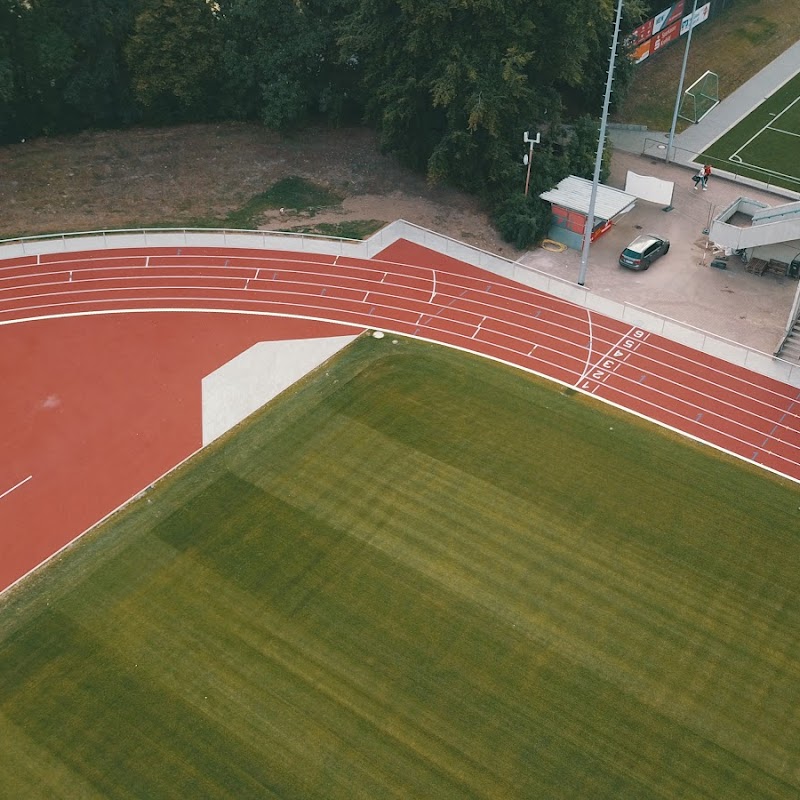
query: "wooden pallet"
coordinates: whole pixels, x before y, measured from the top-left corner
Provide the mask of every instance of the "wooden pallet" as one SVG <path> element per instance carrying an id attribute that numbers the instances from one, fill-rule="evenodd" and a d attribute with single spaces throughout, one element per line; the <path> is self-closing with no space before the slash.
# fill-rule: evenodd
<path id="1" fill-rule="evenodd" d="M 786 276 L 788 269 L 788 264 L 771 258 L 765 271 L 774 274 L 782 276 Z"/>
<path id="2" fill-rule="evenodd" d="M 759 275 L 763 275 L 768 266 L 768 262 L 762 259 L 756 258 L 751 258 L 745 266 L 746 271 L 752 273 Z"/>

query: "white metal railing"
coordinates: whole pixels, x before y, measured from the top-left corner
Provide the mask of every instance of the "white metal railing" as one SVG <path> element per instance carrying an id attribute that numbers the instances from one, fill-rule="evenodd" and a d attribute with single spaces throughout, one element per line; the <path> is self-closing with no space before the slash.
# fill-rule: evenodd
<path id="1" fill-rule="evenodd" d="M 720 336 L 637 306 L 596 295 L 586 288 L 403 220 L 390 223 L 364 241 L 295 233 L 197 228 L 161 228 L 88 231 L 0 240 L 0 259 L 83 249 L 147 246 L 216 246 L 239 248 L 283 249 L 295 252 L 346 253 L 354 257 L 371 258 L 399 239 L 416 243 L 506 278 L 652 332 L 783 382 L 800 387 L 800 364 L 737 343 Z M 797 313 L 800 300 L 800 286 L 793 313 Z"/>
<path id="2" fill-rule="evenodd" d="M 788 319 L 784 334 L 776 351 L 776 354 L 780 352 L 793 330 L 794 326 L 800 319 L 800 282 L 798 285 Z"/>
<path id="3" fill-rule="evenodd" d="M 133 246 L 172 246 L 177 245 L 196 246 L 200 243 L 212 243 L 217 246 L 251 246 L 265 248 L 268 242 L 277 243 L 284 249 L 295 251 L 319 251 L 324 244 L 325 252 L 330 252 L 332 246 L 338 246 L 342 250 L 353 247 L 360 250 L 365 245 L 362 240 L 328 237 L 316 234 L 273 231 L 204 228 L 136 228 L 132 229 L 111 229 L 48 234 L 0 240 L 0 258 L 9 258 L 18 255 L 28 255 L 70 251 L 69 242 L 80 239 L 80 249 L 91 249 L 99 243 L 102 248 Z"/>

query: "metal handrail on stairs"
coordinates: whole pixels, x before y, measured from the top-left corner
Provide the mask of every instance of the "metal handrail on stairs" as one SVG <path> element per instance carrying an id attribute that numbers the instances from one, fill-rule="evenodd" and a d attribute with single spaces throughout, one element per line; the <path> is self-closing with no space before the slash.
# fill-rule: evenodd
<path id="1" fill-rule="evenodd" d="M 799 282 L 797 288 L 785 331 L 774 354 L 777 356 L 782 354 L 787 344 L 791 337 L 796 336 L 800 342 L 800 284 Z M 800 352 L 797 357 L 800 358 Z"/>

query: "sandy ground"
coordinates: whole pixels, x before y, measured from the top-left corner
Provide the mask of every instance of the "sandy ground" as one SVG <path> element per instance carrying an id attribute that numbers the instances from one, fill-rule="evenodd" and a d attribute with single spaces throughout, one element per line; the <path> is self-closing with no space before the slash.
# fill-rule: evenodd
<path id="1" fill-rule="evenodd" d="M 315 213 L 312 218 L 305 214 L 288 211 L 282 214 L 278 212 L 264 214 L 261 227 L 267 230 L 302 224 L 333 223 L 347 221 L 376 219 L 386 222 L 402 219 L 475 246 L 515 260 L 522 253 L 501 239 L 477 204 L 467 202 L 467 198 L 456 204 L 446 204 L 422 195 L 412 195 L 395 189 L 386 195 L 368 194 L 352 195 L 344 199 L 340 207 Z"/>

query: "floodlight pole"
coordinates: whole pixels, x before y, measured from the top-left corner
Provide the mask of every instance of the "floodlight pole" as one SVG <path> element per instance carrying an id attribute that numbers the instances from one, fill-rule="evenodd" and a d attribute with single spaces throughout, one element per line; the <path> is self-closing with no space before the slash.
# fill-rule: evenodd
<path id="1" fill-rule="evenodd" d="M 623 4 L 623 0 L 618 0 L 608 73 L 597 148 L 593 180 L 589 207 L 585 226 L 580 270 L 578 284 L 583 287 L 588 267 L 588 259 L 594 220 L 597 192 L 600 176 L 605 139 L 606 126 L 609 109 L 617 47 Z"/>
<path id="2" fill-rule="evenodd" d="M 674 110 L 669 136 L 665 162 L 670 163 L 675 133 L 683 88 L 694 24 L 698 0 L 694 0 L 692 11 L 690 17 L 689 27 L 683 60 Z"/>

